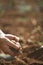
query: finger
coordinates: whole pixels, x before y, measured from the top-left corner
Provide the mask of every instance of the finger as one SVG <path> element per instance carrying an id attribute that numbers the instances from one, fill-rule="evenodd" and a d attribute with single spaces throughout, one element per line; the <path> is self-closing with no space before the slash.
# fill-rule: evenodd
<path id="1" fill-rule="evenodd" d="M 9 54 L 9 55 L 13 56 L 17 55 L 6 45 L 2 45 L 1 48 L 1 49 L 5 54 Z"/>
<path id="2" fill-rule="evenodd" d="M 4 36 L 10 39 L 11 40 L 16 40 L 14 41 L 19 42 L 19 37 L 13 36 L 15 37 L 9 36 Z"/>

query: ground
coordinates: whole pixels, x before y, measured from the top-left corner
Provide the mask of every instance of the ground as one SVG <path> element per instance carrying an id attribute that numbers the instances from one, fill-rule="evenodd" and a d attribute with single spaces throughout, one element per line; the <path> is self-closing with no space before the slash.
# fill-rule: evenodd
<path id="1" fill-rule="evenodd" d="M 36 65 L 43 65 L 43 51 L 42 50 L 43 50 L 43 48 L 40 50 L 39 48 L 40 48 L 41 44 L 39 44 L 43 42 L 43 32 L 42 31 L 43 29 L 42 29 L 42 23 L 39 22 L 39 23 L 37 24 L 37 19 L 34 18 L 32 18 L 32 20 L 31 20 L 31 17 L 30 20 L 28 18 L 25 20 L 25 18 L 22 18 L 22 17 L 11 18 L 11 17 L 9 18 L 4 17 L 4 18 L 0 18 L 0 20 L 1 22 L 0 22 L 0 27 L 5 33 L 10 33 L 16 35 L 20 37 L 23 39 L 23 43 L 21 44 L 23 48 L 23 50 L 22 50 L 22 55 L 19 55 L 19 56 L 12 60 L 11 61 L 7 61 L 3 59 L 0 60 L 0 65 L 35 65 L 36 64 Z M 28 41 L 30 39 L 33 41 L 31 43 Z M 38 54 L 36 50 L 38 50 Z M 39 56 L 37 57 L 37 53 Z M 32 55 L 34 55 L 33 57 Z M 40 55 L 41 52 L 41 55 Z M 24 19 L 22 20 L 22 19 Z M 34 21 L 34 22 L 33 22 Z M 36 21 L 36 22 L 35 21 Z M 39 49 L 39 50 L 38 49 Z M 39 52 L 40 51 L 40 52 Z M 41 51 L 42 51 L 42 52 Z M 35 52 L 36 52 L 36 53 Z M 35 54 L 34 53 L 35 53 Z M 3 61 L 3 62 L 2 62 Z"/>

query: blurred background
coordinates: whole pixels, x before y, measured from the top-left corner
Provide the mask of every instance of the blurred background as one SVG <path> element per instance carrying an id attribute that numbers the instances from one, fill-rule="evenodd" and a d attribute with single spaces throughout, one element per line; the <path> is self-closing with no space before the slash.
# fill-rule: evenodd
<path id="1" fill-rule="evenodd" d="M 24 41 L 25 39 L 24 46 L 27 40 L 28 42 L 28 39 L 30 39 L 34 42 L 36 43 L 36 42 L 41 45 L 43 45 L 43 0 L 0 0 L 0 29 L 1 29 L 6 33 L 10 33 L 18 36 L 23 38 Z"/>
<path id="2" fill-rule="evenodd" d="M 25 36 L 26 38 L 29 34 L 30 33 L 31 33 L 34 28 L 40 26 L 42 29 L 43 31 L 43 0 L 0 0 L 0 28 L 1 28 L 7 33 L 11 33 L 16 35 L 20 35 L 24 37 Z"/>
<path id="3" fill-rule="evenodd" d="M 40 26 L 42 28 L 43 28 L 43 0 L 0 0 L 0 28 L 2 28 L 6 33 L 10 33 L 18 35 L 22 35 L 24 37 L 25 36 L 26 38 L 29 34 L 35 27 Z M 43 29 L 42 29 L 42 30 L 43 30 Z"/>

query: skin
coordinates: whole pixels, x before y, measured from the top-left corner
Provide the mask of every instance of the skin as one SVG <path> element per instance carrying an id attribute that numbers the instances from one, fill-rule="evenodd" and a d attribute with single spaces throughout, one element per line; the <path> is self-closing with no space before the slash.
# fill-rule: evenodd
<path id="1" fill-rule="evenodd" d="M 5 38 L 0 38 L 0 49 L 6 54 L 8 54 L 12 56 L 17 56 L 18 54 L 19 53 L 15 53 L 8 47 L 10 46 L 14 48 L 15 49 L 19 50 L 15 45 L 11 44 L 10 45 L 10 41 L 9 43 Z M 17 41 L 14 37 L 7 37 L 11 40 L 16 40 Z"/>
<path id="2" fill-rule="evenodd" d="M 16 42 L 20 42 L 19 41 L 16 37 L 6 36 L 4 36 L 10 39 L 11 40 L 15 40 Z"/>

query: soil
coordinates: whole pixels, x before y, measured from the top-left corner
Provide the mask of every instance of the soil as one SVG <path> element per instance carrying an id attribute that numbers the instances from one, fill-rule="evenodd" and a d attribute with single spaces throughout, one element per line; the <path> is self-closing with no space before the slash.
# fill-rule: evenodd
<path id="1" fill-rule="evenodd" d="M 41 45 L 40 42 L 42 43 L 43 41 L 43 27 L 42 29 L 43 25 L 41 22 L 37 22 L 39 21 L 39 18 L 40 20 L 42 15 L 41 14 L 39 15 L 40 17 L 37 18 L 37 16 L 33 17 L 30 15 L 31 16 L 26 16 L 26 14 L 24 15 L 19 15 L 14 13 L 16 16 L 14 17 L 15 16 L 12 17 L 11 15 L 9 16 L 10 13 L 11 14 L 13 13 L 11 12 L 10 11 L 5 13 L 8 13 L 4 16 L 0 18 L 0 27 L 5 33 L 9 33 L 19 36 L 21 38 L 22 38 L 23 43 L 21 43 L 23 50 L 22 49 L 22 54 L 20 54 L 12 60 L 8 61 L 4 59 L 0 59 L 0 65 L 43 65 L 43 48 L 40 48 Z M 35 26 L 34 23 L 32 23 L 32 22 L 35 18 L 37 24 Z M 31 42 L 27 41 L 30 39 L 33 41 Z M 31 21 L 31 17 L 33 20 Z M 28 19 L 29 17 L 30 19 Z M 26 18 L 26 19 L 25 20 L 25 18 Z M 8 15 L 7 15 L 7 14 L 8 14 Z M 41 16 L 40 16 L 40 15 L 41 15 Z"/>

